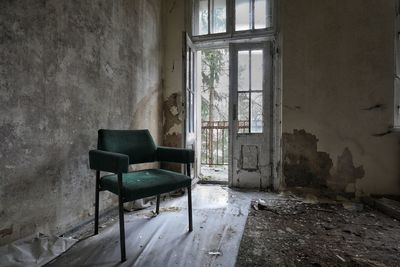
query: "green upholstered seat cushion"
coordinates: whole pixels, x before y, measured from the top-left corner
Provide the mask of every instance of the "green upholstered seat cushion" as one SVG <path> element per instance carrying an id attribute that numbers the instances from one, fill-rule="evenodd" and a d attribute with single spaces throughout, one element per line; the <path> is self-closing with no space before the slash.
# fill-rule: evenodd
<path id="1" fill-rule="evenodd" d="M 123 195 L 124 201 L 130 201 L 142 198 L 156 195 L 169 192 L 183 187 L 187 187 L 191 185 L 191 180 L 188 176 L 178 173 L 166 170 L 158 169 L 149 169 L 147 170 L 136 171 L 123 174 Z M 100 183 L 101 189 L 110 191 L 118 195 L 118 180 L 117 175 L 108 175 L 101 178 Z"/>

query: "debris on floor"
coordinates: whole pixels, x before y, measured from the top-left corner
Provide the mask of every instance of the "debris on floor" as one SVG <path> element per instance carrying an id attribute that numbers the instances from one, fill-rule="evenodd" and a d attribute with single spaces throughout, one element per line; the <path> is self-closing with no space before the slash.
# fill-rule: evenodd
<path id="1" fill-rule="evenodd" d="M 162 207 L 164 208 L 160 208 L 160 212 L 178 212 L 182 209 L 178 207 Z M 144 215 L 150 218 L 152 217 L 156 217 L 157 215 L 157 213 L 153 210 L 152 210 L 147 213 Z M 138 212 L 137 216 L 141 216 L 143 214 L 139 213 Z"/>
<path id="2" fill-rule="evenodd" d="M 385 198 L 379 198 L 381 199 L 374 200 L 373 205 L 375 208 L 389 216 L 398 220 L 400 220 L 400 202 L 391 199 Z"/>
<path id="3" fill-rule="evenodd" d="M 295 196 L 289 197 L 287 195 L 285 199 L 260 199 L 252 202 L 243 237 L 240 246 L 237 266 L 399 266 L 400 260 L 400 222 L 379 212 L 359 202 L 355 202 L 343 197 L 332 200 L 322 201 L 317 197 L 300 198 Z"/>
<path id="4" fill-rule="evenodd" d="M 201 165 L 200 175 L 200 179 L 199 183 L 207 183 L 224 184 L 228 182 L 228 166 L 226 165 L 218 165 L 212 166 L 202 164 L 204 165 Z"/>

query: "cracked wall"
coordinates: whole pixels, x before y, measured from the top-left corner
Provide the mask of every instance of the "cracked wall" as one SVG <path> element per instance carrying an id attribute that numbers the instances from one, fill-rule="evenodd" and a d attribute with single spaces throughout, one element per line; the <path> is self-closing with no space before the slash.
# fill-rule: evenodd
<path id="1" fill-rule="evenodd" d="M 394 1 L 380 0 L 307 0 L 303 1 L 283 0 L 281 4 L 283 71 L 283 164 L 285 180 L 290 186 L 310 184 L 332 188 L 339 191 L 354 192 L 359 195 L 368 194 L 400 194 L 400 156 L 399 135 L 388 130 L 393 120 L 394 26 Z"/>
<path id="2" fill-rule="evenodd" d="M 96 147 L 98 128 L 126 129 L 149 128 L 156 142 L 160 143 L 162 131 L 161 44 L 161 0 L 45 1 L 34 0 L 26 3 L 19 1 L 0 1 L 0 134 L 0 180 L 0 245 L 35 232 L 60 233 L 93 216 L 94 188 L 94 173 L 88 169 L 88 150 Z M 115 198 L 106 193 L 102 193 L 101 209 L 116 205 Z"/>

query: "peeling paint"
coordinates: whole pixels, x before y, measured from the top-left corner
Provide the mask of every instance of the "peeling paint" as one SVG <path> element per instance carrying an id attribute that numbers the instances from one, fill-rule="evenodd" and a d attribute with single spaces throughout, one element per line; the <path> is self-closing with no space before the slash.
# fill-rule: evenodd
<path id="1" fill-rule="evenodd" d="M 318 151 L 317 146 L 318 140 L 316 136 L 306 132 L 305 130 L 294 130 L 293 133 L 283 133 L 283 151 L 284 159 L 283 170 L 286 186 L 291 187 L 300 186 L 322 188 L 343 192 L 356 192 L 355 188 L 356 180 L 365 177 L 365 172 L 363 166 L 354 166 L 353 157 L 350 150 L 347 146 L 341 155 L 337 159 L 335 166 L 329 154 L 325 152 Z"/>
<path id="2" fill-rule="evenodd" d="M 327 153 L 317 151 L 317 144 L 318 140 L 315 135 L 305 132 L 305 130 L 294 130 L 293 134 L 289 133 L 283 133 L 283 173 L 285 177 L 285 182 L 287 187 L 297 186 L 326 187 L 326 182 L 330 177 L 330 170 L 333 164 L 331 159 Z"/>
<path id="3" fill-rule="evenodd" d="M 353 192 L 355 191 L 355 183 L 356 179 L 360 179 L 364 177 L 365 173 L 363 166 L 355 167 L 352 154 L 350 150 L 346 147 L 343 152 L 342 155 L 338 156 L 336 165 L 334 173 L 331 178 L 328 182 L 330 188 L 336 191 L 340 191 Z"/>
<path id="4" fill-rule="evenodd" d="M 164 124 L 164 132 L 168 134 L 166 135 L 177 134 L 181 134 L 183 130 L 179 129 L 178 129 L 176 125 L 182 125 L 182 121 L 181 114 L 182 114 L 181 95 L 177 93 L 173 93 L 165 100 L 163 104 L 164 116 L 165 119 Z M 175 128 L 175 130 L 170 131 L 172 130 L 170 129 Z"/>
<path id="5" fill-rule="evenodd" d="M 163 144 L 166 146 L 177 147 L 181 147 L 183 139 L 182 130 L 183 127 L 182 122 L 182 111 L 183 113 L 181 102 L 181 95 L 178 93 L 173 93 L 164 101 L 163 106 L 163 123 L 164 135 Z M 171 170 L 180 171 L 180 166 L 173 164 L 167 163 L 163 163 L 161 167 Z"/>

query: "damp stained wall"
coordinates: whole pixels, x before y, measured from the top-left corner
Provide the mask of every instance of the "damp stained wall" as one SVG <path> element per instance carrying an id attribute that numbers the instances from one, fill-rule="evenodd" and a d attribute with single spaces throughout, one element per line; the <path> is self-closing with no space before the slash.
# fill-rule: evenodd
<path id="1" fill-rule="evenodd" d="M 162 128 L 162 94 L 161 73 L 162 55 L 161 16 L 161 0 L 124 0 L 44 1 L 34 0 L 29 2 L 21 1 L 0 1 L 0 182 L 0 245 L 36 232 L 61 233 L 92 217 L 94 198 L 94 173 L 88 168 L 88 150 L 96 147 L 98 128 L 128 129 L 149 128 L 156 142 L 161 144 Z M 106 193 L 101 193 L 102 198 L 100 206 L 102 210 L 115 206 L 116 198 Z"/>
<path id="2" fill-rule="evenodd" d="M 163 72 L 163 143 L 165 146 L 178 147 L 183 147 L 183 123 L 184 113 L 182 100 L 183 88 L 183 74 L 182 57 L 183 33 L 185 30 L 185 0 L 163 0 L 163 39 L 164 43 L 163 48 L 164 50 Z M 181 167 L 176 164 L 164 163 L 163 166 L 168 169 L 179 171 Z"/>
<path id="3" fill-rule="evenodd" d="M 182 34 L 185 30 L 185 19 L 184 14 L 185 6 L 183 0 L 165 0 L 163 3 L 163 27 L 164 49 L 163 76 L 163 112 L 164 116 L 163 123 L 164 136 L 163 139 L 165 145 L 178 146 L 182 145 L 183 118 L 182 97 L 183 90 L 182 86 L 183 78 L 182 54 L 183 34 Z"/>
<path id="4" fill-rule="evenodd" d="M 288 186 L 310 186 L 348 192 L 355 192 L 359 195 L 368 194 L 400 194 L 400 149 L 398 133 L 385 134 L 392 124 L 393 118 L 394 33 L 394 21 L 395 15 L 394 0 L 282 0 L 280 11 L 281 15 L 283 71 L 282 75 L 283 85 L 283 176 Z"/>

